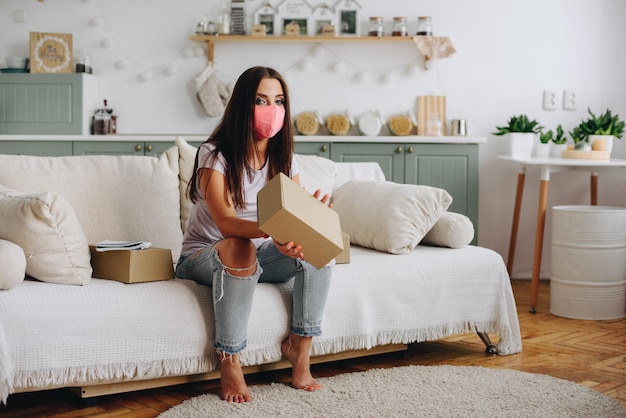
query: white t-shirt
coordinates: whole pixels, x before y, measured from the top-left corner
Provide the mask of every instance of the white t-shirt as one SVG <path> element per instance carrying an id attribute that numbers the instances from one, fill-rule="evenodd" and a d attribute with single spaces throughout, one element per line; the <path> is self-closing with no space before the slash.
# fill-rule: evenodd
<path id="1" fill-rule="evenodd" d="M 205 199 L 204 192 L 198 183 L 197 188 L 197 200 L 191 210 L 182 246 L 182 254 L 192 253 L 224 238 L 210 214 Z M 237 218 L 246 220 L 257 221 L 257 194 L 267 182 L 268 163 L 260 170 L 253 170 L 251 179 L 247 174 L 244 174 L 245 205 L 244 209 L 236 209 Z M 225 175 L 225 161 L 221 153 L 213 161 L 209 158 L 214 147 L 213 145 L 206 143 L 199 146 L 198 171 L 202 168 L 208 168 Z M 292 178 L 300 172 L 294 155 L 292 159 L 290 177 Z M 252 240 L 257 247 L 270 238 L 256 238 Z"/>

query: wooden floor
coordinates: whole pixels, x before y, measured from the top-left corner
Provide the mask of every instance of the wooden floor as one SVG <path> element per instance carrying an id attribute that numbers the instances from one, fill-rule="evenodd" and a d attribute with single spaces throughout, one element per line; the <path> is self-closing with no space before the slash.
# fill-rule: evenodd
<path id="1" fill-rule="evenodd" d="M 549 314 L 549 282 L 542 282 L 540 288 L 538 313 L 529 314 L 530 281 L 513 281 L 513 289 L 516 297 L 523 341 L 523 353 L 509 356 L 486 355 L 484 345 L 476 334 L 462 335 L 431 343 L 412 344 L 406 351 L 312 366 L 314 375 L 321 377 L 373 368 L 413 365 L 467 365 L 511 369 L 534 373 L 546 374 L 582 384 L 617 400 L 626 407 L 626 319 L 603 321 L 588 321 L 565 319 Z M 212 381 L 103 397 L 85 402 L 81 400 L 70 390 L 62 389 L 35 393 L 10 395 L 7 406 L 0 406 L 0 417 L 55 417 L 59 418 L 92 417 L 118 418 L 123 417 L 153 417 L 191 397 L 208 392 L 218 393 L 219 381 Z M 288 382 L 290 374 L 289 370 L 283 370 L 248 376 L 248 384 L 261 384 L 275 381 Z"/>

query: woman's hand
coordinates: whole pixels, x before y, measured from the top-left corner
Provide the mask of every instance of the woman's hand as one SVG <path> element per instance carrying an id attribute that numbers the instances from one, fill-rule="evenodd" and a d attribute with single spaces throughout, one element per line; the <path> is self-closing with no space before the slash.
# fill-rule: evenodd
<path id="1" fill-rule="evenodd" d="M 319 199 L 322 203 L 327 204 L 328 202 L 328 205 L 331 209 L 332 207 L 332 203 L 329 203 L 330 197 L 328 194 L 323 195 L 320 199 L 321 191 L 321 189 L 317 189 L 314 193 L 313 196 L 317 199 Z"/>
<path id="2" fill-rule="evenodd" d="M 301 251 L 302 247 L 299 245 L 297 245 L 293 242 L 289 242 L 283 245 L 279 243 L 275 240 L 273 240 L 274 244 L 281 253 L 288 257 L 304 259 L 304 255 Z"/>

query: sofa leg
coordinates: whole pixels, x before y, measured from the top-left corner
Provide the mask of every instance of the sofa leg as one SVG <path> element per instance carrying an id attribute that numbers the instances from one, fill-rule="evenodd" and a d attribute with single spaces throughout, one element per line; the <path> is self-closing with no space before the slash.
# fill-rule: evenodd
<path id="1" fill-rule="evenodd" d="M 497 349 L 496 345 L 492 343 L 487 333 L 483 332 L 476 331 L 478 335 L 483 342 L 486 346 L 486 353 L 489 354 L 497 354 Z"/>

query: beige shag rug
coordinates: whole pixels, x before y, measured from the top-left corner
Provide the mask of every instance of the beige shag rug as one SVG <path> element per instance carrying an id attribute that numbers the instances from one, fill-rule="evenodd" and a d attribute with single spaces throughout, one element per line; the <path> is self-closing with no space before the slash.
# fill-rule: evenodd
<path id="1" fill-rule="evenodd" d="M 233 404 L 222 401 L 216 394 L 207 394 L 192 398 L 161 414 L 158 418 L 231 417 L 484 417 L 558 417 L 611 418 L 626 417 L 626 409 L 616 401 L 589 388 L 564 380 L 545 375 L 526 373 L 512 370 L 465 366 L 406 366 L 386 369 L 373 369 L 365 372 L 351 373 L 318 379 L 323 386 L 320 391 L 309 393 L 278 383 L 249 387 L 254 400 L 244 404 Z"/>

